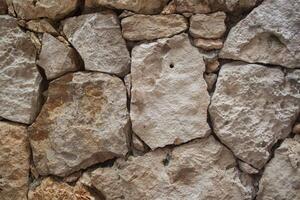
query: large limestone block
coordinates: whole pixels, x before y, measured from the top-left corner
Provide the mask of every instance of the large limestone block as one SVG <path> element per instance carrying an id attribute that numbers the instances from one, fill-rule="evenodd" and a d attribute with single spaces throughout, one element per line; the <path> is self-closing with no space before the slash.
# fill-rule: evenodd
<path id="1" fill-rule="evenodd" d="M 268 163 L 265 169 L 259 185 L 259 190 L 257 200 L 266 200 L 281 199 L 296 200 L 300 199 L 300 136 L 296 134 L 295 138 L 289 138 L 284 141 L 278 149 L 276 149 L 274 158 Z"/>
<path id="2" fill-rule="evenodd" d="M 231 152 L 219 143 L 212 137 L 212 136 L 205 139 L 199 140 L 177 147 L 173 150 L 164 149 L 164 150 L 159 149 L 139 157 L 131 157 L 125 162 L 119 161 L 111 168 L 101 168 L 97 169 L 91 173 L 91 184 L 105 196 L 107 200 L 117 199 L 134 200 L 203 200 L 225 199 L 236 200 L 251 200 L 253 186 L 250 184 L 243 184 L 239 177 L 241 174 L 236 167 L 235 160 Z"/>
<path id="3" fill-rule="evenodd" d="M 69 40 L 79 53 L 84 61 L 86 70 L 89 70 L 102 72 L 124 76 L 129 72 L 130 57 L 124 40 L 122 37 L 120 26 L 116 15 L 111 12 L 102 12 L 93 14 L 83 15 L 76 17 L 66 19 L 63 23 L 63 31 Z"/>
<path id="4" fill-rule="evenodd" d="M 127 154 L 126 138 L 129 116 L 126 105 L 126 89 L 121 79 L 100 73 L 89 73 L 79 72 L 72 74 L 68 74 L 50 83 L 48 94 L 48 98 L 41 112 L 36 121 L 30 128 L 30 140 L 32 147 L 33 155 L 33 159 L 38 171 L 42 175 L 52 174 L 60 176 L 66 176 L 80 169 L 88 167 L 94 164 Z"/>
<path id="5" fill-rule="evenodd" d="M 207 123 L 207 110 L 209 103 L 209 96 L 207 92 L 207 86 L 203 77 L 203 73 L 205 70 L 205 64 L 202 57 L 197 48 L 192 46 L 186 34 L 181 34 L 168 39 L 161 39 L 156 42 L 140 45 L 135 47 L 132 52 L 132 66 L 131 73 L 132 77 L 131 104 L 131 116 L 133 131 L 148 145 L 153 149 L 171 144 L 179 144 L 197 138 L 205 137 L 210 133 L 210 129 Z"/>
<path id="6" fill-rule="evenodd" d="M 27 134 L 26 127 L 10 123 L 0 122 L 0 186 L 0 200 L 25 200 L 27 196 L 27 193 L 29 181 L 29 164 L 30 152 L 28 139 Z"/>
<path id="7" fill-rule="evenodd" d="M 300 70 L 286 73 L 286 75 L 278 68 L 271 68 L 260 65 L 252 64 L 246 64 L 238 62 L 223 65 L 221 68 L 209 111 L 211 116 L 214 131 L 221 141 L 229 147 L 238 158 L 251 165 L 256 168 L 262 168 L 269 158 L 272 146 L 280 139 L 287 137 L 291 131 L 293 124 L 297 117 L 300 111 L 300 75 L 299 77 Z"/>
<path id="8" fill-rule="evenodd" d="M 188 28 L 187 20 L 183 16 L 174 14 L 172 15 L 135 15 L 125 18 L 121 21 L 122 27 L 122 32 L 125 39 L 132 41 L 147 40 L 151 40 L 166 37 L 170 37 L 176 34 L 180 33 L 184 31 Z"/>
<path id="9" fill-rule="evenodd" d="M 65 17 L 69 14 L 75 11 L 76 9 L 79 5 L 79 0 L 24 0 L 6 0 L 10 13 L 16 15 L 18 18 L 27 19 L 49 18 L 50 19 L 57 20 L 61 19 Z"/>
<path id="10" fill-rule="evenodd" d="M 40 101 L 40 86 L 42 79 L 35 64 L 36 50 L 34 44 L 30 41 L 30 36 L 22 31 L 17 25 L 16 19 L 4 15 L 0 17 L 0 90 L 0 117 L 2 117 L 12 121 L 29 124 L 32 123 L 38 113 L 40 106 L 39 107 Z"/>
<path id="11" fill-rule="evenodd" d="M 46 32 L 43 36 L 41 54 L 40 52 L 39 58 L 37 62 L 38 65 L 44 69 L 45 73 L 46 76 L 48 80 L 54 79 L 68 72 L 70 72 L 75 71 L 79 69 L 79 59 L 77 54 L 75 50 L 64 43 L 60 41 L 51 35 L 47 33 Z"/>
<path id="12" fill-rule="evenodd" d="M 241 60 L 252 63 L 261 63 L 279 65 L 289 68 L 299 68 L 300 58 L 300 28 L 299 24 L 300 14 L 299 9 L 300 5 L 300 1 L 296 0 L 291 0 L 287 2 L 286 0 L 265 0 L 260 6 L 256 8 L 244 19 L 231 29 L 220 55 L 223 58 Z"/>

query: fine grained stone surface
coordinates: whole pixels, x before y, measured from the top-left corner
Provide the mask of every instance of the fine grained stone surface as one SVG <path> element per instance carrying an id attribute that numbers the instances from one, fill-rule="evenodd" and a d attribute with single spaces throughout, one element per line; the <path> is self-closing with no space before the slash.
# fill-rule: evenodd
<path id="1" fill-rule="evenodd" d="M 226 15 L 224 12 L 218 12 L 207 15 L 205 14 L 197 14 L 192 16 L 190 20 L 190 27 L 189 31 L 191 35 L 195 38 L 199 38 L 214 39 L 221 38 L 225 32 L 226 31 L 226 27 L 225 23 Z"/>
<path id="2" fill-rule="evenodd" d="M 15 14 L 18 18 L 27 19 L 49 18 L 50 19 L 58 20 L 63 18 L 72 12 L 76 10 L 76 9 L 79 4 L 79 0 L 63 0 L 65 1 L 57 0 L 6 0 L 9 10 L 11 14 Z"/>
<path id="3" fill-rule="evenodd" d="M 209 102 L 209 97 L 206 84 L 202 74 L 205 70 L 205 65 L 202 57 L 197 48 L 192 46 L 186 34 L 181 34 L 168 39 L 161 39 L 156 42 L 140 45 L 135 47 L 132 52 L 132 63 L 131 74 L 132 78 L 131 103 L 131 115 L 133 131 L 152 149 L 165 146 L 171 144 L 178 144 L 189 141 L 189 140 L 206 136 L 210 133 L 210 129 L 207 123 L 207 109 Z"/>
<path id="4" fill-rule="evenodd" d="M 34 187 L 29 190 L 28 196 L 28 200 L 96 200 L 96 198 L 80 183 L 76 183 L 75 186 L 71 186 L 66 183 L 61 182 L 57 181 L 52 178 L 45 178 L 40 184 L 40 185 Z"/>
<path id="5" fill-rule="evenodd" d="M 69 40 L 80 54 L 84 61 L 85 65 L 85 69 L 95 71 L 104 72 L 121 76 L 125 76 L 129 71 L 130 56 L 123 38 L 121 32 L 116 15 L 111 12 L 103 12 L 101 13 L 89 14 L 67 19 L 63 22 L 63 31 Z"/>
<path id="6" fill-rule="evenodd" d="M 30 153 L 28 140 L 27 136 L 26 127 L 10 123 L 0 122 L 0 172 L 0 200 L 25 200 L 27 195 L 29 176 L 29 161 Z"/>
<path id="7" fill-rule="evenodd" d="M 257 200 L 264 200 L 281 199 L 296 200 L 300 199 L 300 136 L 296 134 L 295 138 L 289 138 L 284 141 L 278 149 L 276 149 L 274 158 L 268 163 L 265 169 L 262 177 L 260 181 L 259 190 Z"/>
<path id="8" fill-rule="evenodd" d="M 269 152 L 274 144 L 280 139 L 287 137 L 291 131 L 292 126 L 300 111 L 300 75 L 299 77 L 300 70 L 289 72 L 285 75 L 279 68 L 271 68 L 260 65 L 252 64 L 245 64 L 238 62 L 226 64 L 221 68 L 209 111 L 212 120 L 214 131 L 221 141 L 229 147 L 237 157 L 256 168 L 262 168 L 269 158 Z"/>
<path id="9" fill-rule="evenodd" d="M 61 42 L 50 34 L 45 33 L 43 36 L 42 45 L 42 49 L 38 59 L 37 64 L 45 70 L 45 74 L 48 80 L 50 79 L 50 80 L 58 77 L 68 72 L 70 72 L 75 71 L 79 69 L 79 63 L 78 56 L 75 50 L 72 48 Z"/>
<path id="10" fill-rule="evenodd" d="M 9 120 L 28 124 L 32 123 L 36 116 L 39 110 L 39 96 L 40 85 L 42 78 L 37 69 L 35 64 L 36 50 L 30 39 L 30 36 L 22 31 L 17 25 L 17 20 L 3 14 L 0 18 L 0 92 L 0 116 Z"/>
<path id="11" fill-rule="evenodd" d="M 235 160 L 230 151 L 216 141 L 212 136 L 205 139 L 199 140 L 177 147 L 173 150 L 164 149 L 164 150 L 159 149 L 139 157 L 130 157 L 127 162 L 120 161 L 111 168 L 101 168 L 97 169 L 91 173 L 91 184 L 105 196 L 107 200 L 115 199 L 136 200 L 158 199 L 165 200 L 178 200 L 216 199 L 247 200 L 252 198 L 252 185 L 243 185 L 239 178 L 240 173 L 236 167 Z"/>
<path id="12" fill-rule="evenodd" d="M 122 32 L 125 39 L 132 41 L 147 40 L 151 40 L 166 37 L 170 37 L 174 35 L 184 31 L 188 28 L 187 21 L 183 16 L 174 14 L 172 15 L 135 15 L 125 18 L 121 21 L 122 27 Z"/>
<path id="13" fill-rule="evenodd" d="M 231 29 L 220 55 L 223 58 L 241 60 L 252 63 L 261 63 L 279 65 L 290 68 L 299 68 L 300 58 L 300 28 L 299 24 L 300 14 L 299 9 L 300 5 L 300 1 L 296 0 L 290 0 L 287 4 L 287 0 L 265 0 L 260 6 L 256 8 L 244 19 L 238 23 L 235 27 Z"/>
<path id="14" fill-rule="evenodd" d="M 60 176 L 65 176 L 70 174 L 75 171 L 92 165 L 101 162 L 123 155 L 127 153 L 126 139 L 129 117 L 126 105 L 126 89 L 123 83 L 119 78 L 100 73 L 87 73 L 80 72 L 72 74 L 68 74 L 50 83 L 48 94 L 48 98 L 41 112 L 36 121 L 30 128 L 30 138 L 33 154 L 33 159 L 38 171 L 42 175 L 52 174 Z"/>
<path id="15" fill-rule="evenodd" d="M 135 1 L 129 0 L 91 0 L 94 6 L 95 5 L 103 6 L 112 8 L 119 9 L 129 10 L 137 13 L 148 14 L 159 14 L 162 10 L 168 1 L 169 0 L 150 0 L 152 1 L 146 0 L 133 0 Z"/>

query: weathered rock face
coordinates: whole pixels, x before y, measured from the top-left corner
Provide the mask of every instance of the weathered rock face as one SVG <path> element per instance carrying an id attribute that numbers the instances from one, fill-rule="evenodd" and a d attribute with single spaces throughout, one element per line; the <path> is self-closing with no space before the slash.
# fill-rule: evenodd
<path id="1" fill-rule="evenodd" d="M 40 85 L 42 78 L 37 69 L 35 64 L 36 50 L 30 39 L 29 35 L 23 32 L 17 25 L 16 20 L 10 17 L 4 15 L 0 17 L 0 71 L 0 116 L 13 121 L 29 124 L 34 120 L 39 110 L 39 96 Z"/>
<path id="2" fill-rule="evenodd" d="M 211 50 L 221 49 L 223 46 L 223 44 L 222 39 L 207 39 L 197 38 L 193 40 L 193 45 L 197 47 L 208 51 Z"/>
<path id="3" fill-rule="evenodd" d="M 9 10 L 11 14 L 15 14 L 18 17 L 24 19 L 30 19 L 47 18 L 55 20 L 61 19 L 65 17 L 72 12 L 76 10 L 76 9 L 79 5 L 79 0 L 63 0 L 65 1 L 57 0 L 37 0 L 39 1 L 33 0 L 6 0 Z"/>
<path id="4" fill-rule="evenodd" d="M 213 137 L 197 141 L 177 147 L 173 151 L 169 150 L 158 150 L 151 152 L 139 157 L 132 157 L 126 162 L 122 162 L 111 168 L 99 168 L 91 173 L 91 181 L 93 186 L 100 191 L 108 200 L 113 199 L 138 200 L 155 199 L 189 200 L 192 199 L 227 199 L 238 200 L 251 199 L 251 185 L 244 186 L 241 182 L 239 178 L 240 173 L 235 166 L 236 164 L 234 158 L 228 149 L 218 143 Z"/>
<path id="5" fill-rule="evenodd" d="M 25 28 L 38 33 L 48 33 L 52 35 L 56 36 L 60 35 L 58 33 L 51 23 L 48 19 L 42 19 L 40 20 L 31 20 L 27 22 L 23 25 Z M 20 20 L 23 22 L 26 20 Z"/>
<path id="6" fill-rule="evenodd" d="M 22 200 L 26 199 L 28 187 L 29 177 L 29 161 L 30 153 L 29 146 L 26 129 L 24 126 L 17 125 L 10 123 L 0 122 L 0 160 L 0 200 Z"/>
<path id="7" fill-rule="evenodd" d="M 233 28 L 231 30 L 220 55 L 225 58 L 240 60 L 252 63 L 261 63 L 279 65 L 290 68 L 299 68 L 300 58 L 300 46 L 298 45 L 300 42 L 300 27 L 298 23 L 299 22 L 300 14 L 299 10 L 300 4 L 299 0 L 292 0 L 288 3 L 284 0 L 266 0 L 258 7 L 253 10 L 245 19 L 240 22 Z"/>
<path id="8" fill-rule="evenodd" d="M 269 152 L 271 148 L 279 139 L 284 138 L 290 133 L 293 124 L 300 111 L 300 77 L 297 71 L 287 73 L 286 78 L 282 71 L 278 68 L 269 68 L 261 65 L 247 64 L 237 62 L 223 65 L 219 74 L 218 80 L 209 111 L 212 119 L 214 131 L 223 143 L 229 147 L 237 157 L 256 168 L 262 168 L 269 158 Z"/>
<path id="9" fill-rule="evenodd" d="M 148 14 L 159 14 L 167 3 L 169 1 L 167 0 L 150 0 L 152 1 L 146 0 L 134 0 L 136 1 L 128 0 L 91 0 L 95 6 L 96 5 L 103 6 L 111 8 L 129 10 L 137 13 Z"/>
<path id="10" fill-rule="evenodd" d="M 183 34 L 169 39 L 162 39 L 149 44 L 143 44 L 134 48 L 132 52 L 132 66 L 131 73 L 132 77 L 131 104 L 131 115 L 133 130 L 143 141 L 153 149 L 171 144 L 179 144 L 197 138 L 207 136 L 210 130 L 207 121 L 207 109 L 209 102 L 209 98 L 206 84 L 203 78 L 203 73 L 205 70 L 205 65 L 201 55 L 196 48 L 191 45 L 187 35 Z"/>
<path id="11" fill-rule="evenodd" d="M 195 38 L 199 38 L 214 39 L 221 38 L 225 32 L 226 31 L 226 27 L 225 23 L 226 15 L 224 12 L 218 12 L 211 14 L 207 15 L 205 14 L 201 14 L 193 15 L 191 18 L 190 23 L 190 27 L 189 31 L 191 35 Z"/>
<path id="12" fill-rule="evenodd" d="M 105 12 L 101 13 L 91 14 L 70 18 L 63 21 L 63 31 L 69 40 L 77 50 L 83 59 L 85 64 L 85 69 L 95 71 L 103 72 L 122 76 L 126 75 L 129 71 L 130 56 L 123 38 L 121 32 L 116 15 L 111 12 Z"/>
<path id="13" fill-rule="evenodd" d="M 283 199 L 296 200 L 300 199 L 300 140 L 300 136 L 297 134 L 295 138 L 289 138 L 284 141 L 281 145 L 275 152 L 275 156 L 267 165 L 260 181 L 259 190 L 257 198 L 258 200 L 279 199 Z"/>
<path id="14" fill-rule="evenodd" d="M 126 143 L 126 139 L 129 117 L 126 105 L 126 89 L 122 81 L 118 78 L 100 73 L 87 73 L 79 72 L 72 74 L 68 74 L 50 83 L 48 94 L 48 98 L 41 112 L 36 121 L 30 128 L 30 140 L 32 147 L 33 155 L 33 159 L 38 171 L 42 175 L 52 174 L 60 176 L 66 176 L 77 170 L 111 159 L 115 157 L 125 155 L 127 151 Z"/>
<path id="15" fill-rule="evenodd" d="M 47 79 L 53 79 L 58 77 L 68 72 L 70 72 L 75 71 L 79 69 L 79 60 L 78 55 L 75 50 L 65 44 L 61 42 L 50 34 L 45 33 L 43 36 L 42 44 L 43 43 L 41 52 L 38 59 L 37 64 L 45 70 L 45 72 Z"/>
<path id="16" fill-rule="evenodd" d="M 122 23 L 122 32 L 125 39 L 133 41 L 146 40 L 151 40 L 165 37 L 169 37 L 184 31 L 188 28 L 187 21 L 182 15 L 178 15 L 174 14 L 175 15 L 134 15 L 126 18 L 122 20 L 121 25 Z"/>
<path id="17" fill-rule="evenodd" d="M 65 183 L 56 181 L 54 179 L 50 178 L 45 178 L 40 184 L 40 185 L 34 188 L 31 188 L 28 194 L 28 200 L 63 200 L 61 199 L 68 200 L 96 200 L 96 199 L 82 184 L 78 183 L 74 186 L 71 186 Z"/>

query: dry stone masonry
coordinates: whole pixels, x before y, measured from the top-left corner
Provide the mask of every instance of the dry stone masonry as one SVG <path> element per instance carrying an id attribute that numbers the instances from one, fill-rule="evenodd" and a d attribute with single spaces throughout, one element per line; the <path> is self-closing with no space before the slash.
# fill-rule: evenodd
<path id="1" fill-rule="evenodd" d="M 300 1 L 293 0 L 0 0 L 0 200 L 300 200 Z"/>

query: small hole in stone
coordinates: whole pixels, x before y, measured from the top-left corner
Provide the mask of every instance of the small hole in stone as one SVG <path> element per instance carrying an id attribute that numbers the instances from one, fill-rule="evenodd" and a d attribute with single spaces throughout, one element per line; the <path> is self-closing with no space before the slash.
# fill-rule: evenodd
<path id="1" fill-rule="evenodd" d="M 174 64 L 170 64 L 169 66 L 170 68 L 174 68 Z"/>

